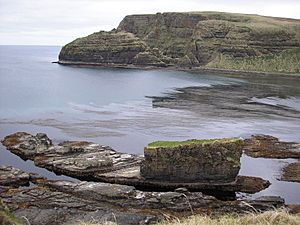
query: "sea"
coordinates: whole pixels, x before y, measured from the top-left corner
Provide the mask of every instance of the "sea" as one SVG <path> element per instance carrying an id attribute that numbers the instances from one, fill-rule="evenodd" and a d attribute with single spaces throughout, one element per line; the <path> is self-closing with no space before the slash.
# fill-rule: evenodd
<path id="1" fill-rule="evenodd" d="M 284 141 L 300 141 L 300 79 L 293 79 L 282 76 L 243 76 L 187 72 L 181 71 L 108 68 L 89 68 L 65 66 L 56 63 L 61 46 L 0 46 L 0 139 L 19 130 L 34 134 L 45 133 L 56 143 L 68 140 L 81 140 L 90 141 L 110 146 L 118 151 L 143 155 L 144 146 L 151 142 L 159 140 L 178 140 L 235 137 L 247 138 L 254 134 L 274 135 Z M 240 194 L 241 198 L 245 197 L 250 198 L 265 195 L 281 196 L 289 203 L 300 203 L 300 183 L 280 181 L 281 169 L 289 163 L 298 161 L 294 159 L 272 159 L 252 158 L 243 154 L 240 175 L 257 176 L 270 180 L 272 184 L 269 188 L 253 195 Z M 31 160 L 25 161 L 8 151 L 0 143 L 0 165 L 10 165 L 28 172 L 35 172 L 52 179 L 62 179 L 73 180 L 73 178 L 57 175 L 42 168 L 37 168 Z"/>

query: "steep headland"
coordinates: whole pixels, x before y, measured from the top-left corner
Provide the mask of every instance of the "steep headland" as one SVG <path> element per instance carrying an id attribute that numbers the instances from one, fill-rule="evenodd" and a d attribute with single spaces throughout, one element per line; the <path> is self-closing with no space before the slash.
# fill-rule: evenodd
<path id="1" fill-rule="evenodd" d="M 117 28 L 109 32 L 101 31 L 82 38 L 77 39 L 63 47 L 59 56 L 59 64 L 69 64 L 131 67 L 168 67 L 191 68 L 212 68 L 236 70 L 271 72 L 282 72 L 299 73 L 300 69 L 300 20 L 293 19 L 269 17 L 254 15 L 213 12 L 190 12 L 186 13 L 161 13 L 145 15 L 133 15 L 127 16 L 122 20 Z"/>

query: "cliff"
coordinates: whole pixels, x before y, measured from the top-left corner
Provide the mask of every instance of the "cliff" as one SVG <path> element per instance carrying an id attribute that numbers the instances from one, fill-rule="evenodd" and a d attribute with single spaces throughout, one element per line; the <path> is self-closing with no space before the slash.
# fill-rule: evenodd
<path id="1" fill-rule="evenodd" d="M 98 32 L 83 38 L 79 38 L 63 47 L 59 56 L 59 62 L 63 64 L 91 64 L 108 66 L 144 66 L 165 67 L 169 66 L 184 67 L 196 67 L 229 69 L 286 72 L 300 72 L 300 20 L 292 19 L 267 17 L 254 15 L 212 12 L 191 12 L 189 13 L 159 13 L 151 15 L 133 15 L 127 16 L 122 20 L 117 29 L 109 32 Z"/>

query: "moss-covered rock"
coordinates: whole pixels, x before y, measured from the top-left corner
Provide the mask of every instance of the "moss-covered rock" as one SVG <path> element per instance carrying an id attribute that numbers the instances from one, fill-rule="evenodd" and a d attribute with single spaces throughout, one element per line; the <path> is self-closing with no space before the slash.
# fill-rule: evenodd
<path id="1" fill-rule="evenodd" d="M 167 65 L 162 61 L 158 58 L 158 57 L 153 54 L 152 54 L 149 52 L 139 52 L 133 59 L 133 64 L 138 65 L 147 66 L 151 66 L 164 67 Z"/>
<path id="2" fill-rule="evenodd" d="M 144 151 L 145 159 L 141 167 L 141 175 L 147 179 L 181 182 L 207 182 L 211 181 L 224 182 L 231 182 L 235 180 L 240 168 L 240 159 L 242 152 L 244 141 L 240 139 L 216 139 L 212 140 L 191 140 L 180 142 L 168 142 L 160 141 L 149 144 Z"/>

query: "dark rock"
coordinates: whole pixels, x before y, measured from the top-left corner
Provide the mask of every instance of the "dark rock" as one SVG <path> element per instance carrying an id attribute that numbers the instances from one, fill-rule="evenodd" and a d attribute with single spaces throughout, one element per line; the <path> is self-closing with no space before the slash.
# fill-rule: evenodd
<path id="1" fill-rule="evenodd" d="M 1 199 L 0 200 L 0 224 L 3 225 L 24 225 L 25 223 L 25 221 L 21 221 L 21 220 L 17 218 L 12 214 L 10 212 L 6 205 L 5 205 Z"/>
<path id="2" fill-rule="evenodd" d="M 10 166 L 0 166 L 0 186 L 11 186 L 15 187 L 24 186 L 28 186 L 29 184 L 30 178 L 30 174 L 29 174 L 18 169 L 14 168 Z"/>
<path id="3" fill-rule="evenodd" d="M 26 160 L 29 159 L 33 160 L 33 158 L 41 153 L 42 155 L 52 144 L 51 140 L 44 134 L 37 134 L 37 136 L 32 136 L 32 135 L 25 132 L 18 132 L 13 135 L 8 135 L 5 139 L 1 141 L 4 146 L 9 146 L 9 150 L 15 154 Z"/>
<path id="4" fill-rule="evenodd" d="M 286 207 L 289 211 L 290 213 L 295 214 L 299 214 L 300 212 L 300 204 L 288 204 L 290 205 L 286 205 Z"/>
<path id="5" fill-rule="evenodd" d="M 104 32 L 103 31 L 92 34 L 85 38 L 80 38 L 65 46 L 60 53 L 59 58 L 60 62 L 67 62 L 96 63 L 104 65 L 112 64 L 132 64 L 134 57 L 138 54 L 146 51 L 147 47 L 141 40 L 130 33 L 124 32 Z"/>
<path id="6" fill-rule="evenodd" d="M 43 167 L 51 171 L 84 180 L 93 181 L 97 181 L 130 185 L 137 187 L 144 190 L 172 190 L 183 187 L 189 190 L 200 191 L 208 190 L 234 192 L 243 190 L 251 193 L 260 191 L 269 186 L 269 182 L 259 178 L 251 177 L 238 176 L 236 180 L 231 182 L 213 181 L 209 182 L 198 181 L 188 182 L 185 181 L 171 182 L 147 179 L 140 175 L 140 167 L 143 157 L 134 155 L 117 152 L 109 147 L 87 142 L 81 142 L 77 141 L 69 142 L 64 142 L 58 145 L 51 145 L 46 149 L 42 143 L 43 151 L 40 151 L 41 147 L 38 144 L 42 142 L 37 137 L 26 133 L 17 133 L 5 137 L 2 143 L 10 150 L 14 153 L 26 159 L 32 159 L 37 166 Z M 31 180 L 43 180 L 41 178 L 31 175 Z M 240 156 L 240 151 L 231 154 Z M 27 148 L 30 148 L 30 154 L 28 154 Z M 232 143 L 231 149 L 236 145 Z"/>
<path id="7" fill-rule="evenodd" d="M 240 186 L 239 190 L 240 192 L 251 193 L 255 193 L 265 189 L 269 187 L 272 184 L 268 181 L 258 177 L 242 176 L 238 176 L 237 180 L 237 184 L 241 185 Z"/>
<path id="8" fill-rule="evenodd" d="M 56 225 L 61 224 L 72 224 L 80 222 L 88 222 L 92 219 L 102 222 L 111 221 L 121 224 L 147 224 L 151 222 L 156 222 L 164 218 L 165 215 L 178 217 L 190 215 L 195 211 L 200 211 L 203 213 L 221 213 L 236 212 L 241 213 L 256 210 L 256 206 L 261 210 L 267 210 L 272 207 L 282 205 L 282 199 L 253 200 L 249 201 L 222 201 L 210 196 L 205 195 L 200 192 L 146 192 L 138 190 L 131 186 L 91 182 L 50 181 L 44 180 L 39 180 L 36 184 L 28 188 L 8 189 L 0 194 L 0 196 L 14 214 L 19 217 L 26 217 L 30 223 L 35 225 L 50 224 Z"/>
<path id="9" fill-rule="evenodd" d="M 256 209 L 265 208 L 266 206 L 270 207 L 270 206 L 274 208 L 279 208 L 284 206 L 284 199 L 279 196 L 263 196 L 256 198 L 253 202 L 252 200 L 252 204 Z M 249 202 L 251 202 L 250 200 Z"/>
<path id="10" fill-rule="evenodd" d="M 140 189 L 151 190 L 161 190 L 170 191 L 174 190 L 178 188 L 185 188 L 191 191 L 197 191 L 230 192 L 236 192 L 255 193 L 265 189 L 270 186 L 270 182 L 257 177 L 242 176 L 238 176 L 234 182 L 225 182 L 227 183 L 219 182 L 171 182 L 152 180 L 146 179 L 140 176 L 140 169 L 137 165 L 137 167 L 128 168 L 107 173 L 99 174 L 96 175 L 97 180 L 104 182 L 115 183 L 135 186 Z"/>
<path id="11" fill-rule="evenodd" d="M 1 188 L 6 189 L 6 186 L 11 187 L 29 186 L 30 182 L 37 183 L 35 182 L 40 182 L 44 180 L 46 180 L 46 178 L 39 175 L 40 174 L 32 173 L 27 173 L 19 169 L 9 166 L 1 166 L 0 164 L 0 192 L 2 192 Z"/>
<path id="12" fill-rule="evenodd" d="M 180 145 L 173 147 L 149 147 L 151 146 L 146 147 L 144 151 L 145 159 L 142 164 L 141 169 L 141 176 L 150 179 L 158 181 L 180 182 L 181 183 L 188 182 L 186 183 L 201 182 L 211 182 L 226 183 L 235 181 L 240 168 L 240 158 L 242 154 L 243 140 L 239 139 L 218 139 L 220 140 L 207 141 L 203 143 L 180 144 Z"/>
<path id="13" fill-rule="evenodd" d="M 294 182 L 300 182 L 300 162 L 295 162 L 297 163 L 292 163 L 283 168 L 283 173 L 280 179 L 280 180 Z"/>
<path id="14" fill-rule="evenodd" d="M 244 150 L 246 154 L 252 157 L 276 158 L 300 158 L 300 145 L 299 143 L 291 142 L 285 142 L 279 141 L 279 139 L 278 138 L 267 135 L 254 135 L 249 139 L 245 140 L 245 145 Z"/>
<path id="15" fill-rule="evenodd" d="M 74 142 L 64 142 L 58 145 L 52 145 L 50 140 L 44 136 L 41 137 L 40 135 L 34 136 L 27 133 L 15 133 L 4 138 L 2 142 L 4 146 L 12 152 L 26 160 L 29 159 L 33 160 L 37 166 L 43 167 L 56 173 L 88 180 L 93 180 L 94 174 L 108 172 L 128 167 L 131 167 L 139 164 L 142 158 L 139 156 L 117 152 L 109 147 L 88 142 L 72 141 Z M 50 143 L 47 145 L 44 143 Z"/>

